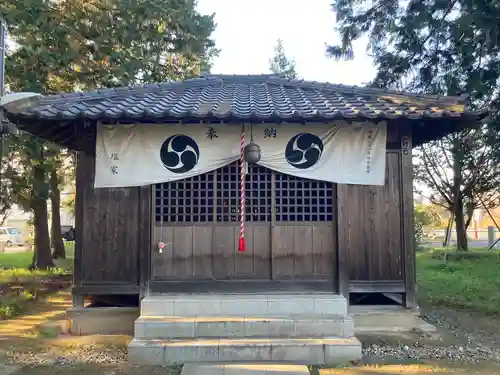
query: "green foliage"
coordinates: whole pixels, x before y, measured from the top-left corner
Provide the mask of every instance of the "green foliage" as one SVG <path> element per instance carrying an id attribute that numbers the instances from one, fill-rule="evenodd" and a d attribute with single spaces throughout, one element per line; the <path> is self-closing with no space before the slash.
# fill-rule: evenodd
<path id="1" fill-rule="evenodd" d="M 32 301 L 36 298 L 36 293 L 33 287 L 29 290 L 24 290 L 17 293 L 11 293 L 4 295 L 0 297 L 0 320 L 4 320 L 9 319 L 17 315 L 22 312 L 24 307 L 27 302 Z"/>
<path id="2" fill-rule="evenodd" d="M 56 1 L 36 0 L 5 0 L 0 2 L 0 16 L 6 20 L 13 43 L 10 48 L 6 62 L 6 81 L 11 91 L 30 91 L 48 94 L 185 78 L 210 69 L 211 59 L 219 53 L 211 36 L 215 28 L 214 17 L 197 13 L 195 0 L 60 0 Z M 8 191 L 1 191 L 0 213 L 9 209 L 13 202 L 20 204 L 23 209 L 34 212 L 36 239 L 34 266 L 51 266 L 50 245 L 47 227 L 47 200 L 49 196 L 55 203 L 58 187 L 68 178 L 74 177 L 74 173 L 65 169 L 64 152 L 43 140 L 26 134 L 22 134 L 13 138 L 9 145 L 8 154 L 11 159 L 4 174 Z M 56 169 L 58 183 L 49 188 L 49 175 Z M 57 229 L 57 222 L 51 226 Z"/>
<path id="3" fill-rule="evenodd" d="M 463 259 L 456 261 L 446 261 L 432 258 L 429 254 L 423 253 L 417 254 L 417 276 L 421 303 L 440 305 L 455 308 L 460 308 L 492 314 L 500 314 L 500 255 L 489 252 L 491 256 L 481 257 L 477 259 Z"/>
<path id="4" fill-rule="evenodd" d="M 20 45 L 9 57 L 6 71 L 8 84 L 12 90 L 28 90 L 47 93 L 123 85 L 183 78 L 199 74 L 201 70 L 209 70 L 212 58 L 218 53 L 211 35 L 215 28 L 214 17 L 199 14 L 195 8 L 196 2 L 192 0 L 183 1 L 173 0 L 62 0 L 58 1 L 28 0 L 21 2 L 14 0 L 6 0 L 0 7 L 0 14 L 4 15 L 14 41 Z"/>
<path id="5" fill-rule="evenodd" d="M 16 136 L 9 145 L 10 162 L 5 165 L 4 175 L 6 180 L 9 182 L 14 202 L 19 205 L 26 211 L 31 211 L 36 203 L 42 202 L 47 200 L 49 196 L 49 188 L 47 174 L 53 167 L 51 161 L 47 159 L 48 146 L 47 142 L 35 137 L 23 133 Z M 39 175 L 35 177 L 35 169 L 40 171 Z"/>
<path id="6" fill-rule="evenodd" d="M 9 152 L 12 139 L 12 135 L 4 135 L 0 143 L 0 226 L 2 226 L 9 215 L 12 207 L 15 203 L 11 182 L 6 178 L 5 174 L 8 167 L 12 162 L 12 157 Z"/>
<path id="7" fill-rule="evenodd" d="M 369 47 L 378 71 L 373 85 L 384 87 L 392 87 L 405 84 L 416 91 L 453 95 L 463 92 L 471 94 L 473 104 L 480 104 L 494 96 L 500 71 L 500 32 L 498 28 L 498 19 L 500 19 L 500 4 L 496 2 L 460 0 L 447 1 L 433 0 L 424 2 L 418 1 L 379 0 L 369 1 L 334 0 L 332 7 L 337 16 L 337 30 L 341 37 L 341 45 L 328 47 L 327 52 L 337 58 L 343 57 L 348 58 L 353 57 L 352 42 L 366 34 L 369 38 Z"/>
<path id="8" fill-rule="evenodd" d="M 418 204 L 414 204 L 414 232 L 415 244 L 417 248 L 421 246 L 424 242 L 425 235 L 426 235 L 428 230 L 434 228 L 438 227 L 441 221 L 439 216 L 432 206 L 428 205 Z"/>
<path id="9" fill-rule="evenodd" d="M 295 61 L 287 57 L 285 52 L 282 40 L 278 39 L 274 48 L 274 55 L 269 61 L 269 67 L 271 71 L 276 74 L 281 74 L 288 78 L 297 78 L 296 67 Z"/>
<path id="10" fill-rule="evenodd" d="M 341 45 L 327 47 L 327 53 L 334 58 L 353 58 L 352 42 L 366 34 L 369 39 L 369 50 L 378 72 L 371 86 L 402 89 L 426 94 L 457 95 L 464 93 L 469 94 L 468 110 L 475 110 L 487 105 L 494 109 L 494 114 L 486 126 L 482 126 L 478 129 L 464 129 L 441 140 L 424 145 L 417 157 L 416 180 L 433 192 L 429 198 L 433 203 L 440 204 L 454 214 L 457 231 L 457 246 L 461 249 L 467 249 L 466 229 L 472 217 L 472 211 L 484 202 L 492 207 L 498 203 L 494 199 L 500 180 L 500 124 L 499 120 L 500 99 L 498 87 L 500 76 L 500 30 L 497 23 L 500 18 L 500 3 L 495 1 L 457 0 L 450 1 L 432 0 L 423 2 L 419 1 L 377 0 L 371 1 L 334 0 L 332 7 L 337 16 L 337 30 L 341 37 Z"/>

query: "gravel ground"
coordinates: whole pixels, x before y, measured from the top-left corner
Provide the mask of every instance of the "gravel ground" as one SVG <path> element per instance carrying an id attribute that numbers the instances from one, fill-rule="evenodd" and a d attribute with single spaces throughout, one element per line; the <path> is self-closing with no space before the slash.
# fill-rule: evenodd
<path id="1" fill-rule="evenodd" d="M 122 364 L 127 362 L 127 348 L 110 345 L 84 345 L 79 347 L 70 348 L 63 353 L 55 353 L 49 348 L 42 351 L 20 351 L 17 349 L 13 349 L 7 352 L 5 363 L 10 364 L 29 366 L 48 365 L 54 366 L 63 365 L 71 365 L 88 363 L 91 364 Z"/>
<path id="2" fill-rule="evenodd" d="M 399 363 L 416 361 L 439 360 L 445 360 L 455 362 L 477 363 L 483 361 L 489 361 L 500 362 L 500 319 L 493 317 L 489 317 L 477 314 L 437 308 L 429 308 L 422 311 L 422 318 L 437 327 L 437 332 L 431 334 L 417 331 L 405 335 L 395 334 L 383 336 L 360 338 L 364 345 L 362 363 L 381 363 L 394 362 Z"/>
<path id="3" fill-rule="evenodd" d="M 500 318 L 490 317 L 482 315 L 437 308 L 422 309 L 423 319 L 439 328 L 436 333 L 430 333 L 415 331 L 405 335 L 399 334 L 359 337 L 364 347 L 363 351 L 364 357 L 360 364 L 418 363 L 424 361 L 444 360 L 459 363 L 473 364 L 481 362 L 494 362 L 500 366 Z M 103 368 L 112 367 L 105 373 L 114 374 L 122 374 L 123 368 L 128 368 L 127 361 L 127 353 L 125 345 L 101 344 L 83 344 L 79 344 L 57 349 L 50 346 L 31 348 L 27 346 L 13 344 L 9 349 L 3 351 L 3 362 L 8 365 L 26 366 L 28 368 L 39 366 L 50 368 L 77 368 L 84 366 Z M 137 373 L 142 375 L 149 372 Z"/>

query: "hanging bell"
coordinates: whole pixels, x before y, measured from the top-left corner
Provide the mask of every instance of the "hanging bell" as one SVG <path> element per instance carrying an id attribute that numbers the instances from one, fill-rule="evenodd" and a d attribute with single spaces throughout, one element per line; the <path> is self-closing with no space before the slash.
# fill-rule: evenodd
<path id="1" fill-rule="evenodd" d="M 249 164 L 255 164 L 259 162 L 261 158 L 261 151 L 260 146 L 255 143 L 254 143 L 252 139 L 249 144 L 245 146 L 244 151 L 244 157 L 245 161 Z"/>

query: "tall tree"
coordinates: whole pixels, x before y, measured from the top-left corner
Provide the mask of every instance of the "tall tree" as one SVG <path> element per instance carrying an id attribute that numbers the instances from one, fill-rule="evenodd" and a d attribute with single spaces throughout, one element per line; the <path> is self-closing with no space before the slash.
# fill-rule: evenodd
<path id="1" fill-rule="evenodd" d="M 7 219 L 10 214 L 12 207 L 15 203 L 13 194 L 12 193 L 12 187 L 11 183 L 7 177 L 6 179 L 6 173 L 8 166 L 12 164 L 13 158 L 9 151 L 9 146 L 12 139 L 12 135 L 4 135 L 0 140 L 0 209 L 0 226 L 3 226 Z"/>
<path id="2" fill-rule="evenodd" d="M 17 48 L 9 52 L 6 67 L 6 77 L 9 88 L 13 91 L 32 91 L 47 94 L 121 85 L 126 85 L 183 78 L 198 74 L 202 70 L 208 70 L 211 65 L 211 58 L 218 53 L 211 35 L 215 28 L 213 17 L 198 14 L 195 0 L 182 1 L 172 0 L 63 0 L 56 1 L 36 0 L 5 0 L 0 3 L 0 14 L 7 22 L 11 36 Z M 44 267 L 52 263 L 45 257 L 50 251 L 47 212 L 48 187 L 54 160 L 47 153 L 51 146 L 38 138 L 21 135 L 16 152 L 22 158 L 31 155 L 32 160 L 22 160 L 23 167 L 19 173 L 10 173 L 19 188 L 15 194 L 33 201 L 23 206 L 34 211 L 35 237 L 35 251 L 43 260 L 35 260 L 34 265 Z M 27 194 L 20 181 L 26 181 L 34 195 Z"/>
<path id="3" fill-rule="evenodd" d="M 378 87 L 397 88 L 426 94 L 455 95 L 465 93 L 470 95 L 469 109 L 473 110 L 488 104 L 499 108 L 498 83 L 500 76 L 500 30 L 497 23 L 500 18 L 500 3 L 488 1 L 453 0 L 449 1 L 432 0 L 420 1 L 376 0 L 372 1 L 334 0 L 332 6 L 337 18 L 337 29 L 341 38 L 341 44 L 327 47 L 327 53 L 334 58 L 354 58 L 352 42 L 364 35 L 368 35 L 369 41 L 368 47 L 377 68 L 377 74 L 371 85 Z M 428 186 L 454 214 L 458 240 L 456 248 L 466 250 L 468 245 L 466 236 L 467 220 L 465 212 L 472 210 L 489 195 L 499 179 L 498 158 L 499 143 L 497 114 L 488 125 L 477 129 L 467 129 L 447 137 L 443 141 L 431 143 L 421 150 L 417 168 L 417 178 Z M 436 166 L 446 169 L 440 173 L 441 178 L 435 179 Z"/>
<path id="4" fill-rule="evenodd" d="M 296 67 L 296 62 L 292 59 L 287 57 L 284 48 L 283 41 L 280 39 L 278 39 L 274 47 L 274 56 L 269 59 L 269 68 L 271 72 L 278 74 L 282 74 L 288 78 L 297 78 Z"/>
<path id="5" fill-rule="evenodd" d="M 461 250 L 467 250 L 467 237 L 466 232 L 473 218 L 474 210 L 485 205 L 491 209 L 499 204 L 497 187 L 500 186 L 500 166 L 498 162 L 498 151 L 490 144 L 487 131 L 468 130 L 468 134 L 466 137 L 466 130 L 423 145 L 416 153 L 419 162 L 415 164 L 414 174 L 416 182 L 430 190 L 432 194 L 427 194 L 417 189 L 417 193 L 429 199 L 431 203 L 441 206 L 454 215 L 457 234 L 457 248 Z M 463 145 L 464 139 L 467 144 Z"/>
<path id="6" fill-rule="evenodd" d="M 48 150 L 45 142 L 42 141 L 35 137 L 21 134 L 16 136 L 15 142 L 11 142 L 9 152 L 13 162 L 8 164 L 5 173 L 5 177 L 8 181 L 16 204 L 20 205 L 24 210 L 33 212 L 33 220 L 35 236 L 34 243 L 35 250 L 33 260 L 32 268 L 48 268 L 53 266 L 50 248 L 47 201 L 49 197 L 49 188 L 48 173 L 51 169 L 52 165 L 47 157 Z"/>

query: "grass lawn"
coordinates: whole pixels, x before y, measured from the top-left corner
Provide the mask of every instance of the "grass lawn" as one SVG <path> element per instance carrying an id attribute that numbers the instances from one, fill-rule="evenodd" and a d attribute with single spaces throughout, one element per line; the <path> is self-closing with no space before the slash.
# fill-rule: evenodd
<path id="1" fill-rule="evenodd" d="M 472 310 L 489 314 L 500 314 L 500 257 L 498 252 L 493 251 L 477 259 L 444 260 L 432 258 L 429 252 L 417 253 L 417 278 L 421 303 L 445 306 L 455 308 Z"/>
<path id="2" fill-rule="evenodd" d="M 27 269 L 31 263 L 33 256 L 33 251 L 29 250 L 29 251 L 18 252 L 8 253 L 0 253 L 0 283 L 1 281 L 2 273 L 5 273 L 5 270 L 18 269 L 16 270 Z M 70 268 L 72 261 L 74 257 L 74 242 L 65 242 L 66 255 L 67 259 L 63 260 L 56 260 L 56 268 Z"/>
<path id="3" fill-rule="evenodd" d="M 74 253 L 74 247 L 73 243 L 66 243 L 67 259 L 55 261 L 57 267 L 47 270 L 37 270 L 31 271 L 27 269 L 31 263 L 33 255 L 32 251 L 19 252 L 15 253 L 0 253 L 0 320 L 8 319 L 19 314 L 26 309 L 30 302 L 43 298 L 49 294 L 54 292 L 69 284 L 70 277 Z"/>

